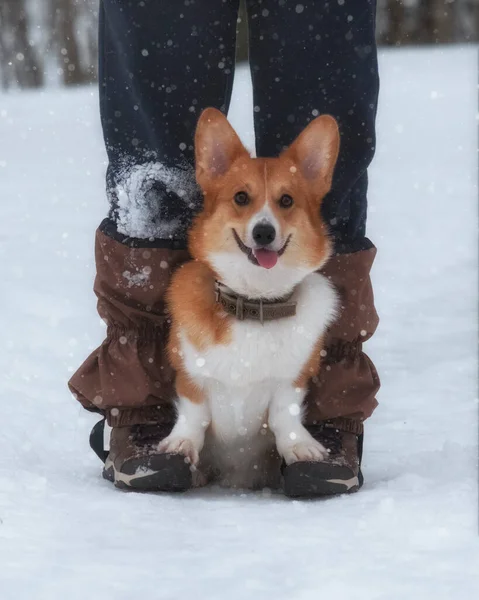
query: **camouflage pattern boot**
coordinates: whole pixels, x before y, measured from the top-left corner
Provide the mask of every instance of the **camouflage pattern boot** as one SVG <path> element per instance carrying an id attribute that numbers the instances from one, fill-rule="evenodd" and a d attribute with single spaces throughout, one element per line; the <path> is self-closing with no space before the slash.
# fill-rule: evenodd
<path id="1" fill-rule="evenodd" d="M 362 455 L 363 429 L 362 423 L 347 419 L 335 419 L 316 425 L 306 426 L 313 437 L 329 450 L 329 456 L 326 460 L 319 462 L 297 462 L 283 468 L 284 494 L 290 497 L 307 497 L 324 496 L 356 492 L 363 485 L 363 476 L 360 468 Z"/>
<path id="2" fill-rule="evenodd" d="M 185 491 L 192 487 L 192 471 L 182 455 L 162 454 L 157 451 L 159 442 L 167 436 L 171 429 L 171 425 L 154 425 L 148 424 L 113 428 L 111 433 L 110 448 L 103 471 L 103 477 L 112 482 L 119 488 L 141 491 L 159 491 L 178 492 Z"/>

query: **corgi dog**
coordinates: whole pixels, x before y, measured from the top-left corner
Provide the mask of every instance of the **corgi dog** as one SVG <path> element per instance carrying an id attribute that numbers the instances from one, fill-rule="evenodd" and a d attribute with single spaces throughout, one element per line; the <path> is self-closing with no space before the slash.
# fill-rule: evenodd
<path id="1" fill-rule="evenodd" d="M 318 271 L 330 257 L 332 248 L 320 211 L 322 199 L 330 189 L 339 149 L 338 123 L 330 116 L 316 117 L 278 158 L 252 158 L 223 114 L 210 107 L 201 114 L 195 134 L 196 179 L 204 195 L 204 208 L 196 217 L 189 234 L 189 249 L 193 259 L 175 272 L 166 296 L 171 323 L 168 351 L 170 360 L 176 371 L 177 420 L 170 434 L 160 443 L 159 450 L 165 453 L 182 454 L 201 475 L 197 481 L 216 481 L 229 487 L 244 488 L 278 487 L 282 460 L 288 465 L 296 461 L 321 461 L 328 455 L 324 446 L 314 439 L 302 423 L 303 405 L 309 380 L 319 369 L 325 331 L 335 318 L 337 299 L 333 287 Z"/>

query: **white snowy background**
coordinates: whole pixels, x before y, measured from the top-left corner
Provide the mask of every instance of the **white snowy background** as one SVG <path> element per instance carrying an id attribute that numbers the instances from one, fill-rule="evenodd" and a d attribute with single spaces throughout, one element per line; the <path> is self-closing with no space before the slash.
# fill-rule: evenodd
<path id="1" fill-rule="evenodd" d="M 67 392 L 66 381 L 105 333 L 95 309 L 93 247 L 94 231 L 107 209 L 104 191 L 105 154 L 102 143 L 95 88 L 0 95 L 0 324 L 0 600 L 107 600 L 199 598 L 203 599 L 348 600 L 470 599 L 479 597 L 479 573 L 477 435 L 477 47 L 384 51 L 380 57 L 382 82 L 378 128 L 378 152 L 370 172 L 369 235 L 380 249 L 373 274 L 381 326 L 367 348 L 383 377 L 379 409 L 367 423 L 364 460 L 365 486 L 358 494 L 317 501 L 292 501 L 277 495 L 202 490 L 176 495 L 122 493 L 100 478 L 100 463 L 88 447 L 88 434 L 97 417 L 84 412 Z M 244 69 L 238 75 L 230 118 L 246 142 L 252 143 L 250 79 Z"/>

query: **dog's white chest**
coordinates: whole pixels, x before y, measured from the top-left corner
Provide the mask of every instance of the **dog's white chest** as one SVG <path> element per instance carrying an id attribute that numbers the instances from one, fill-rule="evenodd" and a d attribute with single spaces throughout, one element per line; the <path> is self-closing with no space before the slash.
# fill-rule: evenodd
<path id="1" fill-rule="evenodd" d="M 230 482 L 237 481 L 254 487 L 256 483 L 268 481 L 268 474 L 279 470 L 268 468 L 274 441 L 266 425 L 268 418 L 268 408 L 278 389 L 291 386 L 291 402 L 301 402 L 303 395 L 296 394 L 293 383 L 310 357 L 316 343 L 334 317 L 337 298 L 332 287 L 324 277 L 315 273 L 305 278 L 292 297 L 297 303 L 296 315 L 263 323 L 249 320 L 233 322 L 232 340 L 230 344 L 213 346 L 204 351 L 198 351 L 183 334 L 181 346 L 184 367 L 191 378 L 204 390 L 211 419 L 204 450 L 206 462 L 223 473 Z"/>
<path id="2" fill-rule="evenodd" d="M 293 382 L 310 356 L 317 341 L 333 318 L 335 309 L 335 293 L 328 281 L 321 275 L 315 273 L 305 278 L 296 291 L 293 298 L 297 303 L 296 315 L 263 323 L 254 320 L 234 321 L 232 327 L 232 339 L 231 344 L 211 346 L 204 351 L 198 351 L 183 335 L 182 344 L 183 359 L 185 367 L 190 376 L 204 382 L 210 379 L 220 382 L 227 387 L 240 388 L 267 380 L 289 380 Z"/>

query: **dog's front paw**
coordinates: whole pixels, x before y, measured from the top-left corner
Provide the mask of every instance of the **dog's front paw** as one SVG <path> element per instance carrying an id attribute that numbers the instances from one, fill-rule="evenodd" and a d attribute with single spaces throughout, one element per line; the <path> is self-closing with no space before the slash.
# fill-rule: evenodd
<path id="1" fill-rule="evenodd" d="M 190 439 L 180 436 L 170 435 L 159 444 L 158 449 L 160 452 L 170 454 L 180 454 L 184 456 L 186 461 L 195 466 L 199 460 L 199 450 L 196 444 Z"/>
<path id="2" fill-rule="evenodd" d="M 283 447 L 280 451 L 287 465 L 289 465 L 295 462 L 319 462 L 325 460 L 328 455 L 328 451 L 322 444 L 311 437 L 311 440 L 299 440 L 287 445 Z"/>
<path id="3" fill-rule="evenodd" d="M 208 480 L 206 476 L 201 470 L 201 466 L 200 464 L 200 469 L 196 468 L 192 470 L 192 480 L 193 486 L 194 488 L 198 488 L 206 486 L 208 484 Z"/>

